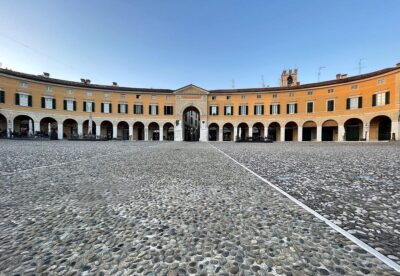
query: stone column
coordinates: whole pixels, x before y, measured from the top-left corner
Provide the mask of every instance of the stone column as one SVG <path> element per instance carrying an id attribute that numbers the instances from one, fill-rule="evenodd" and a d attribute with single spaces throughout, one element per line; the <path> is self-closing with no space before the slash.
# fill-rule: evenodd
<path id="1" fill-rule="evenodd" d="M 281 127 L 280 134 L 280 141 L 283 142 L 285 141 L 285 127 Z"/>
<path id="2" fill-rule="evenodd" d="M 162 141 L 163 141 L 163 127 L 161 127 L 163 126 L 159 127 L 159 140 Z"/>
<path id="3" fill-rule="evenodd" d="M 8 118 L 7 129 L 7 137 L 10 138 L 13 131 L 14 131 L 14 127 L 13 120 L 9 119 Z"/>
<path id="4" fill-rule="evenodd" d="M 101 127 L 99 123 L 97 124 L 96 125 L 96 137 L 101 137 Z"/>
<path id="5" fill-rule="evenodd" d="M 58 128 L 57 131 L 58 135 L 58 139 L 61 140 L 63 139 L 63 124 L 58 124 Z"/>
<path id="6" fill-rule="evenodd" d="M 301 142 L 302 140 L 303 132 L 303 128 L 304 127 L 300 126 L 298 128 L 298 141 Z"/>
<path id="7" fill-rule="evenodd" d="M 144 131 L 144 137 L 145 135 L 144 140 L 146 141 L 150 140 L 148 138 L 149 135 L 148 130 L 148 126 L 145 126 Z"/>
<path id="8" fill-rule="evenodd" d="M 200 120 L 200 126 L 201 124 L 200 132 L 200 136 L 199 141 L 207 141 L 209 140 L 208 133 L 208 128 L 206 123 L 204 120 L 204 124 L 202 120 Z"/>
<path id="9" fill-rule="evenodd" d="M 233 141 L 236 141 L 236 137 L 238 136 L 238 128 L 236 127 L 234 127 L 234 130 L 233 133 L 234 131 L 233 136 Z"/>
<path id="10" fill-rule="evenodd" d="M 253 135 L 253 128 L 251 125 L 248 129 L 248 137 L 252 137 Z"/>
<path id="11" fill-rule="evenodd" d="M 113 125 L 113 139 L 116 139 L 117 138 L 118 130 L 117 125 Z"/>
<path id="12" fill-rule="evenodd" d="M 393 120 L 391 126 L 391 137 L 390 137 L 391 139 L 395 138 L 397 141 L 400 140 L 400 122 L 398 121 Z M 394 138 L 393 136 L 394 133 Z"/>
<path id="13" fill-rule="evenodd" d="M 78 136 L 81 137 L 83 136 L 83 125 L 82 124 L 78 124 Z"/>
<path id="14" fill-rule="evenodd" d="M 133 140 L 133 126 L 131 125 L 129 125 L 129 140 Z"/>
<path id="15" fill-rule="evenodd" d="M 223 128 L 219 128 L 219 130 L 218 135 L 219 133 L 218 141 L 221 142 L 223 141 Z"/>
<path id="16" fill-rule="evenodd" d="M 321 142 L 322 140 L 322 126 L 317 126 L 317 142 Z"/>
<path id="17" fill-rule="evenodd" d="M 183 139 L 182 126 L 182 122 L 180 119 L 177 124 L 174 128 L 174 141 L 182 141 Z"/>
<path id="18" fill-rule="evenodd" d="M 345 141 L 344 134 L 345 134 L 345 130 L 344 125 L 338 125 L 338 141 Z"/>

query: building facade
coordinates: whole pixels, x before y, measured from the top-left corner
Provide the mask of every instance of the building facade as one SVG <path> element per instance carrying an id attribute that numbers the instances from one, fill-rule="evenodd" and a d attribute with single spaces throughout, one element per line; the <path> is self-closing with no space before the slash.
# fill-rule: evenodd
<path id="1" fill-rule="evenodd" d="M 282 71 L 280 87 L 237 89 L 206 90 L 194 85 L 189 85 L 176 90 L 120 87 L 115 83 L 108 85 L 91 84 L 89 80 L 82 79 L 81 83 L 51 78 L 49 74 L 37 75 L 26 74 L 6 69 L 0 69 L 0 132 L 3 137 L 41 136 L 62 139 L 79 138 L 94 136 L 109 139 L 136 140 L 215 141 L 252 140 L 263 140 L 267 137 L 276 141 L 370 141 L 398 139 L 399 135 L 400 97 L 400 63 L 393 67 L 353 77 L 338 74 L 334 80 L 308 84 L 300 84 L 297 79 L 297 70 Z"/>

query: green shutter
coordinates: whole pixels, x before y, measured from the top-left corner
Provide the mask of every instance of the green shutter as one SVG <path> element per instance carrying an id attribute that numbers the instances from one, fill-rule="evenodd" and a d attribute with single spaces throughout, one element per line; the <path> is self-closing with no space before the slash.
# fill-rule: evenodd
<path id="1" fill-rule="evenodd" d="M 56 109 L 56 100 L 54 97 L 52 101 L 53 103 L 53 109 Z"/>
<path id="2" fill-rule="evenodd" d="M 298 114 L 297 113 L 298 111 L 297 108 L 297 103 L 295 103 L 295 108 L 294 113 Z"/>
<path id="3" fill-rule="evenodd" d="M 272 107 L 274 106 L 270 105 L 270 115 L 272 115 Z"/>
<path id="4" fill-rule="evenodd" d="M 386 92 L 385 95 L 385 104 L 390 104 L 390 92 Z"/>
<path id="5" fill-rule="evenodd" d="M 109 107 L 109 113 L 112 113 L 112 104 L 110 102 Z"/>
<path id="6" fill-rule="evenodd" d="M 362 97 L 359 97 L 358 100 L 358 108 L 362 108 Z"/>
<path id="7" fill-rule="evenodd" d="M 289 114 L 289 104 L 287 104 L 287 114 Z"/>
<path id="8" fill-rule="evenodd" d="M 4 103 L 5 101 L 5 92 L 4 91 L 0 91 L 0 103 Z"/>
<path id="9" fill-rule="evenodd" d="M 66 110 L 67 110 L 67 100 L 64 100 L 63 105 L 63 109 Z"/>
<path id="10" fill-rule="evenodd" d="M 45 98 L 43 97 L 41 97 L 41 107 L 44 108 L 45 108 Z"/>
<path id="11" fill-rule="evenodd" d="M 86 101 L 84 101 L 83 104 L 83 111 L 86 112 Z"/>
<path id="12" fill-rule="evenodd" d="M 20 97 L 19 99 L 19 95 L 17 92 L 15 95 L 15 103 L 16 105 L 20 105 L 20 100 L 19 102 Z"/>
<path id="13" fill-rule="evenodd" d="M 346 109 L 350 109 L 350 98 L 347 98 L 346 101 Z"/>
<path id="14" fill-rule="evenodd" d="M 73 110 L 76 111 L 76 101 L 73 101 Z"/>
<path id="15" fill-rule="evenodd" d="M 278 110 L 276 111 L 278 111 L 277 114 L 280 114 L 280 104 L 277 105 L 278 109 L 277 107 Z"/>
<path id="16" fill-rule="evenodd" d="M 101 113 L 104 113 L 104 103 L 101 103 Z"/>
<path id="17" fill-rule="evenodd" d="M 118 104 L 118 113 L 121 113 L 120 109 L 120 105 L 122 104 Z"/>
<path id="18" fill-rule="evenodd" d="M 95 102 L 92 102 L 92 112 L 95 112 Z"/>
<path id="19" fill-rule="evenodd" d="M 30 94 L 28 97 L 28 106 L 32 107 L 32 97 Z"/>
<path id="20" fill-rule="evenodd" d="M 372 97 L 372 106 L 376 106 L 377 102 L 376 95 L 375 93 Z"/>

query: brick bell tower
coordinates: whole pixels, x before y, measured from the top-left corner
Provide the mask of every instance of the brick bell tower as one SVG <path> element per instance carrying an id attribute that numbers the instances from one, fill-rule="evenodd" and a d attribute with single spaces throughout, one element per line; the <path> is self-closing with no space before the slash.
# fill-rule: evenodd
<path id="1" fill-rule="evenodd" d="M 281 75 L 281 82 L 280 86 L 282 87 L 286 87 L 295 86 L 300 84 L 300 82 L 298 82 L 298 71 L 297 69 L 291 70 L 293 69 L 289 69 L 289 71 L 285 70 L 284 69 Z"/>

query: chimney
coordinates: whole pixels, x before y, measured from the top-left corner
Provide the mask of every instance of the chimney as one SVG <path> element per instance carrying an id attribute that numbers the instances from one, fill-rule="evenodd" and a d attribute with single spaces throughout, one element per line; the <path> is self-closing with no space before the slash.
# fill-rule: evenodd
<path id="1" fill-rule="evenodd" d="M 112 82 L 113 87 L 114 86 L 118 86 L 118 83 L 116 82 Z"/>
<path id="2" fill-rule="evenodd" d="M 342 74 L 338 73 L 340 74 L 336 74 L 336 78 L 337 80 L 342 79 L 343 79 L 347 78 L 347 74 Z"/>
<path id="3" fill-rule="evenodd" d="M 396 67 L 400 67 L 400 63 L 398 63 L 397 62 Z"/>
<path id="4" fill-rule="evenodd" d="M 297 82 L 296 85 L 299 86 L 300 84 L 300 82 Z"/>
<path id="5" fill-rule="evenodd" d="M 46 78 L 49 78 L 50 76 L 50 74 L 46 72 L 43 72 L 43 76 Z"/>
<path id="6" fill-rule="evenodd" d="M 85 82 L 85 84 L 90 84 L 91 83 L 90 79 L 86 79 Z"/>
<path id="7" fill-rule="evenodd" d="M 86 81 L 84 81 L 86 80 L 82 78 L 80 79 L 82 84 L 83 82 L 85 84 Z"/>

